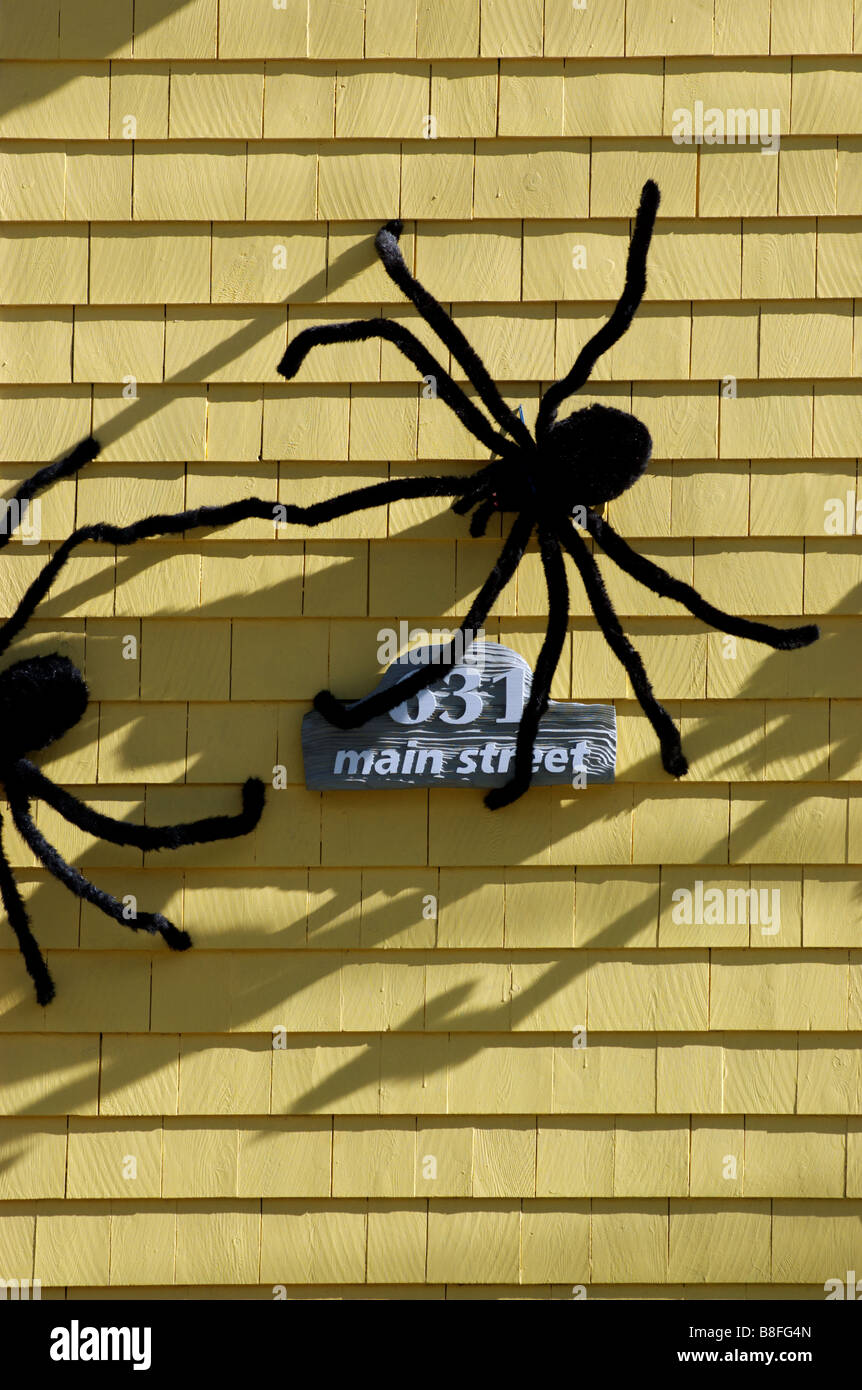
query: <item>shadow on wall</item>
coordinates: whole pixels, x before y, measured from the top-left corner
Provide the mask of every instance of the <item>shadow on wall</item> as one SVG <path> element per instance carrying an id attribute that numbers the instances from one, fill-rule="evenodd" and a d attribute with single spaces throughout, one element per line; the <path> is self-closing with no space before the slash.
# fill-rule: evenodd
<path id="1" fill-rule="evenodd" d="M 76 74 L 71 64 L 51 62 L 60 58 L 59 35 L 65 36 L 67 25 L 75 31 L 80 24 L 80 14 L 71 9 L 67 14 L 62 0 L 56 0 L 58 45 L 54 53 L 48 52 L 43 26 L 34 18 L 32 33 L 22 33 L 20 22 L 14 28 L 15 41 L 11 39 L 0 16 L 0 60 L 35 59 L 40 61 L 27 63 L 27 71 L 22 70 L 23 85 L 6 83 L 0 84 L 0 116 L 20 107 L 41 101 L 65 85 Z M 99 6 L 99 24 L 88 26 L 86 47 L 82 61 L 108 60 L 135 39 L 187 7 L 193 0 L 151 0 L 135 5 L 135 0 L 115 0 L 111 7 Z M 127 60 L 136 56 L 131 52 L 126 55 Z M 62 56 L 69 59 L 68 48 Z M 9 5 L 10 11 L 17 7 L 14 3 Z M 13 24 L 16 16 L 9 15 Z M 17 2 L 23 8 L 23 0 Z"/>
<path id="2" fill-rule="evenodd" d="M 268 314 L 262 314 L 259 322 L 250 322 L 155 387 L 138 386 L 138 396 L 115 416 L 101 424 L 95 432 L 102 449 L 101 459 L 108 461 L 110 448 L 144 422 L 157 414 L 167 399 L 164 389 L 173 385 L 187 388 L 190 383 L 205 383 L 215 374 L 267 337 L 273 327 Z M 324 272 L 313 276 L 292 290 L 281 303 L 285 309 L 293 300 L 308 304 L 318 304 L 327 295 L 343 287 L 349 280 L 374 264 L 376 257 L 372 233 L 366 240 L 342 253 L 328 265 Z M 127 233 L 124 226 L 115 231 L 120 238 Z"/>
<path id="3" fill-rule="evenodd" d="M 231 943 L 231 948 L 266 950 L 265 967 L 244 991 L 232 997 L 231 1034 L 219 1035 L 218 1048 L 271 1054 L 270 1028 L 280 1023 L 286 1001 L 340 969 L 345 919 L 356 906 L 356 877 L 340 868 L 328 875 L 329 899 L 308 912 L 307 938 L 293 939 L 291 921 L 275 936 L 269 923 Z M 483 1051 L 488 1033 L 502 1033 L 520 1046 L 530 1047 L 530 1033 L 511 1034 L 539 1006 L 565 991 L 582 975 L 595 951 L 621 950 L 657 925 L 659 905 L 657 892 L 591 937 L 586 951 L 567 951 L 563 959 L 542 961 L 557 952 L 530 949 L 530 959 L 542 972 L 506 1002 L 465 1013 L 464 1004 L 475 986 L 466 982 L 441 991 L 400 1023 L 394 1036 L 455 1033 L 459 1064 Z M 374 1034 L 368 1035 L 368 1047 L 297 1098 L 286 1113 L 297 1115 L 329 1111 L 349 1097 L 392 1082 L 421 1081 L 449 1064 L 445 1054 L 420 1047 L 393 1048 L 387 1061 Z M 517 819 L 518 863 L 528 862 L 581 826 L 606 820 L 601 788 L 566 796 L 557 788 L 536 788 L 517 806 L 493 814 Z M 419 921 L 422 899 L 418 896 L 372 909 L 362 916 L 362 950 L 372 952 Z M 92 1107 L 92 1079 L 69 1079 L 63 1034 L 57 1034 L 58 1069 L 66 1072 L 53 1091 L 50 1114 L 63 1115 Z M 720 760 L 723 723 L 708 717 L 686 737 L 687 752 L 695 768 L 699 759 L 720 757 L 717 766 L 730 773 L 745 755 L 734 752 Z M 742 864 L 757 841 L 777 824 L 780 814 L 774 803 L 765 800 L 735 833 L 733 864 Z M 143 1057 L 101 1071 L 100 1095 L 102 1103 L 118 1090 L 143 1081 L 152 1071 Z M 779 664 L 793 658 L 785 653 L 772 653 L 739 692 L 739 699 L 762 699 L 764 689 L 781 688 L 784 678 Z M 263 822 L 249 842 L 262 833 L 286 843 L 296 832 L 289 806 L 271 791 Z M 164 909 L 179 870 L 170 875 L 170 852 L 158 856 L 158 868 L 146 873 L 148 910 Z M 56 918 L 57 899 L 55 884 L 39 881 L 29 901 L 38 935 L 40 922 Z M 832 777 L 855 763 L 862 750 L 862 731 L 853 730 L 832 751 Z M 825 670 L 841 659 L 852 634 L 839 622 L 824 632 L 822 662 Z M 35 1032 L 34 1011 L 43 1014 L 30 1000 L 28 980 L 23 976 L 27 1000 L 6 1014 L 6 1029 Z M 718 875 L 727 859 L 727 838 L 723 837 L 707 848 L 700 862 L 714 865 Z M 656 761 L 648 756 L 626 772 L 631 781 L 656 781 Z M 78 940 L 77 904 L 67 895 L 62 931 L 68 926 L 70 944 Z M 9 1082 L 28 1080 L 10 1038 L 6 1071 Z M 465 791 L 461 794 L 466 815 L 488 816 L 478 792 Z M 356 1046 L 363 1035 L 322 1034 L 317 1046 Z M 25 1156 L 13 1138 L 0 1167 L 10 1167 Z M 89 863 L 105 865 L 104 852 L 94 848 L 76 861 L 86 870 Z M 807 743 L 802 722 L 795 756 L 817 751 L 817 745 Z M 560 803 L 557 834 L 551 832 L 551 799 Z M 21 1115 L 48 1113 L 44 1101 L 22 1108 Z M 332 950 L 332 959 L 303 956 L 296 946 L 314 952 Z M 59 948 L 62 932 L 52 921 L 51 944 Z M 454 910 L 460 897 L 455 891 L 446 898 L 446 911 Z M 830 774 L 825 762 L 813 770 L 823 780 Z M 51 1032 L 51 1009 L 44 1011 L 44 1030 Z M 143 942 L 147 959 L 156 959 L 155 951 Z M 213 811 L 221 809 L 221 792 L 216 792 Z M 475 952 L 458 952 L 458 959 L 475 958 Z M 137 756 L 134 731 L 129 762 Z M 249 843 L 249 864 L 254 864 L 254 844 Z M 204 789 L 211 803 L 215 796 L 212 787 Z M 271 1021 L 262 1032 L 260 1020 L 268 1016 Z M 289 1065 L 290 1036 L 283 1064 Z M 852 597 L 862 602 L 862 585 Z M 135 705 L 129 705 L 129 720 L 135 718 Z M 44 1077 L 44 1089 L 48 1092 L 52 1082 Z M 254 871 L 266 881 L 267 870 Z M 100 581 L 86 581 L 89 590 Z M 418 863 L 416 875 L 428 866 Z M 184 959 L 194 963 L 194 953 Z M 62 997 L 51 1008 L 62 1006 Z"/>
<path id="4" fill-rule="evenodd" d="M 507 1002 L 465 1015 L 463 1006 L 473 987 L 467 983 L 444 991 L 403 1022 L 397 1033 L 446 1033 L 457 1022 L 459 1061 L 478 1054 L 485 1045 L 481 1034 L 510 1031 L 536 1007 L 568 988 L 585 971 L 587 958 L 570 952 L 564 959 L 550 962 L 542 975 Z M 582 824 L 609 819 L 608 804 L 598 789 L 564 798 L 555 787 L 532 790 L 521 804 L 494 815 L 506 817 L 517 842 L 517 863 L 530 862 L 555 843 L 551 813 L 552 804 L 559 803 L 557 840 L 567 838 Z M 297 1099 L 289 1113 L 300 1114 L 330 1109 L 345 1097 L 391 1080 L 420 1080 L 435 1068 L 428 1048 L 412 1060 L 408 1048 L 384 1071 L 377 1046 L 370 1046 L 361 1057 L 348 1062 Z M 220 1036 L 219 1047 L 248 1050 L 252 1042 L 238 1030 L 269 1012 L 275 1025 L 286 1000 L 301 987 L 284 983 L 291 973 L 290 961 L 303 959 L 290 954 L 286 972 L 270 970 L 233 1001 L 232 1035 Z M 355 889 L 344 883 L 349 876 L 333 870 L 333 896 L 324 906 L 313 909 L 308 920 L 308 944 L 311 949 L 340 948 L 338 920 L 355 904 Z M 336 259 L 328 269 L 325 289 L 320 275 L 287 296 L 313 302 L 342 285 L 376 259 L 370 239 Z M 182 383 L 205 379 L 265 336 L 267 329 L 250 323 L 182 370 Z M 653 899 L 623 914 L 590 940 L 590 950 L 621 949 L 658 921 L 658 901 Z M 363 949 L 373 949 L 416 922 L 419 904 L 374 909 L 363 921 Z M 97 432 L 105 450 L 160 408 L 162 391 L 146 391 Z M 852 634 L 840 620 L 825 632 L 817 659 L 822 671 L 852 670 L 857 658 L 850 645 Z M 249 864 L 254 863 L 254 839 L 262 834 L 287 842 L 298 832 L 285 801 L 272 792 L 260 827 L 248 841 Z M 764 690 L 774 689 L 783 695 L 788 654 L 775 653 L 768 656 L 738 694 L 741 699 L 762 699 Z M 90 1108 L 93 1084 L 84 1077 L 70 1080 L 67 1073 L 54 1087 L 50 1111 L 57 1116 Z M 775 825 L 780 811 L 766 802 L 754 811 L 735 835 L 734 863 L 741 863 L 762 834 Z M 686 735 L 686 749 L 693 763 L 720 753 L 723 723 L 707 716 L 701 725 Z M 62 937 L 57 916 L 58 901 L 51 883 L 39 881 L 29 901 L 38 937 L 43 919 L 53 920 L 49 944 L 57 946 Z M 130 767 L 152 760 L 148 721 L 137 723 L 136 706 L 130 703 L 125 756 Z M 149 1073 L 145 1063 L 128 1060 L 121 1073 L 103 1068 L 99 1093 L 103 1101 L 120 1088 L 144 1079 Z M 166 909 L 170 890 L 160 869 L 170 869 L 171 855 L 165 852 L 158 861 L 159 869 L 147 873 L 147 909 Z M 64 607 L 103 591 L 107 582 L 114 583 L 113 569 L 107 569 L 64 592 Z M 858 759 L 862 735 L 849 734 L 833 754 L 832 777 Z M 7 1014 L 6 1025 L 14 1027 L 19 1013 L 21 1031 L 52 1030 L 50 1010 L 34 1024 L 28 1004 Z M 301 582 L 294 578 L 263 592 L 279 594 L 298 613 Z M 632 780 L 656 780 L 656 759 L 648 757 L 627 772 Z M 70 900 L 62 912 L 62 930 L 68 922 L 70 940 L 77 941 L 77 904 Z M 479 793 L 463 792 L 464 813 L 487 817 Z M 727 837 L 706 850 L 703 862 L 726 862 Z M 347 558 L 340 575 L 349 582 L 355 568 L 357 581 L 366 582 L 359 561 Z M 25 1065 L 10 1046 L 7 1073 L 11 1081 L 28 1079 L 14 1070 Z M 317 980 L 327 977 L 340 962 L 335 954 L 331 962 L 314 960 Z M 433 520 L 398 534 L 421 539 L 434 532 Z M 81 868 L 106 862 L 95 848 L 78 857 Z M 361 688 L 368 689 L 377 670 L 370 650 Z M 745 754 L 730 754 L 721 770 L 737 770 Z M 128 557 L 117 564 L 117 584 L 134 564 Z M 46 1114 L 45 1102 L 22 1108 L 21 1114 Z M 63 1035 L 57 1034 L 58 1071 L 64 1064 Z M 206 793 L 213 811 L 228 808 L 212 803 L 222 797 L 207 788 Z M 306 964 L 302 970 L 302 989 L 315 981 Z M 274 937 L 269 933 L 254 946 L 272 950 Z M 224 616 L 223 607 L 217 612 L 203 607 L 195 617 Z M 253 1050 L 270 1049 L 270 1038 L 263 1034 Z M 32 628 L 28 647 L 40 650 L 37 630 Z M 456 582 L 460 598 L 468 586 L 462 574 Z M 575 632 L 591 625 L 575 620 Z M 8 660 L 20 658 L 21 642 Z M 50 627 L 62 630 L 62 620 L 53 620 Z M 529 1047 L 529 1036 L 521 1034 L 518 1041 Z M 11 1152 L 4 1161 L 8 1165 L 17 1160 Z M 286 922 L 284 935 L 290 938 L 291 924 Z M 165 14 L 179 7 L 165 4 Z M 45 1091 L 51 1086 L 50 1078 L 44 1078 Z M 249 767 L 248 774 L 267 770 Z"/>

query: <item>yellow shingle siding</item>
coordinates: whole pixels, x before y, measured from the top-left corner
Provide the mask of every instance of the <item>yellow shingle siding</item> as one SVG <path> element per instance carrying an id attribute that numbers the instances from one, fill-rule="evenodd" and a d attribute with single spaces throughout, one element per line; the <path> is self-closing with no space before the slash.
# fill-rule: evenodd
<path id="1" fill-rule="evenodd" d="M 246 775 L 287 774 L 250 837 L 150 856 L 91 839 L 39 805 L 39 826 L 106 889 L 169 915 L 197 944 L 181 957 L 118 929 L 47 876 L 8 825 L 5 840 L 59 988 L 50 1009 L 38 1008 L 8 931 L 0 949 L 0 1275 L 41 1278 L 45 1296 L 273 1297 L 484 1297 L 595 1298 L 823 1296 L 823 1281 L 859 1267 L 862 1195 L 862 957 L 857 873 L 862 854 L 857 457 L 862 429 L 862 149 L 859 0 L 611 0 L 579 10 L 567 0 L 226 0 L 10 0 L 0 18 L 0 473 L 6 490 L 94 428 L 102 456 L 43 498 L 40 543 L 2 552 L 5 614 L 72 526 L 254 495 L 308 503 L 390 475 L 473 468 L 486 454 L 386 342 L 322 348 L 286 386 L 274 369 L 288 342 L 308 324 L 382 313 L 433 339 L 375 262 L 371 240 L 380 221 L 401 215 L 405 258 L 454 315 L 526 420 L 615 302 L 640 185 L 655 176 L 663 193 L 643 309 L 582 396 L 634 410 L 654 435 L 654 464 L 608 516 L 639 550 L 735 613 L 820 621 L 822 642 L 804 657 L 723 639 L 600 561 L 611 594 L 689 748 L 692 775 L 677 786 L 662 773 L 652 733 L 573 581 L 570 631 L 553 696 L 615 702 L 619 729 L 617 784 L 570 795 L 545 787 L 491 817 L 474 791 L 319 793 L 304 789 L 298 724 L 318 688 L 358 694 L 376 679 L 377 630 L 404 619 L 433 628 L 464 616 L 497 551 L 436 503 L 403 502 L 307 531 L 257 522 L 119 553 L 102 546 L 78 554 L 14 651 L 64 650 L 84 669 L 93 697 L 85 721 L 44 760 L 50 774 L 114 816 L 157 823 L 228 809 Z M 779 111 L 781 148 L 673 143 L 674 111 L 695 104 Z M 530 554 L 486 630 L 534 660 L 545 622 L 541 575 Z M 679 892 L 700 883 L 740 905 L 733 922 L 680 921 Z M 780 900 L 777 933 L 753 906 Z"/>

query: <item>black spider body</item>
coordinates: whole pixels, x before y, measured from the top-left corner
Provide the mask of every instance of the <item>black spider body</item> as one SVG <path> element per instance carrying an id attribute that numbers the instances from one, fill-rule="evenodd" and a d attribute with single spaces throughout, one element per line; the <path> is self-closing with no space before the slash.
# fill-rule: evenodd
<path id="1" fill-rule="evenodd" d="M 545 428 L 539 439 L 539 449 L 548 470 L 571 470 L 571 477 L 550 483 L 568 494 L 573 506 L 579 503 L 596 507 L 619 496 L 636 482 L 647 469 L 652 453 L 652 440 L 646 426 L 631 413 L 594 403 Z"/>
<path id="2" fill-rule="evenodd" d="M 409 271 L 399 250 L 400 221 L 385 224 L 374 241 L 387 274 L 411 301 L 467 375 L 488 413 L 484 413 L 404 323 L 383 318 L 307 327 L 290 342 L 278 370 L 291 379 L 313 346 L 381 338 L 394 344 L 422 374 L 436 381 L 436 394 L 491 453 L 490 461 L 474 474 L 391 478 L 306 507 L 255 498 L 146 518 L 128 527 L 82 526 L 62 544 L 27 591 L 16 614 L 0 633 L 0 654 L 27 620 L 76 546 L 93 540 L 118 545 L 204 526 L 222 526 L 253 517 L 314 526 L 364 509 L 408 498 L 448 498 L 457 514 L 471 514 L 470 534 L 482 536 L 493 513 L 516 514 L 496 562 L 452 642 L 396 682 L 359 700 L 344 702 L 325 690 L 315 697 L 315 708 L 336 727 L 352 729 L 408 700 L 451 668 L 485 621 L 502 589 L 512 579 L 531 540 L 537 538 L 548 594 L 548 623 L 517 734 L 514 773 L 509 782 L 488 792 L 484 802 L 493 810 L 519 798 L 531 784 L 534 743 L 568 630 L 569 594 L 564 552 L 571 556 L 606 641 L 625 669 L 637 699 L 658 736 L 664 769 L 677 778 L 688 771 L 678 729 L 654 694 L 640 656 L 622 630 L 593 555 L 572 517 L 613 562 L 655 593 L 671 598 L 717 629 L 784 651 L 807 646 L 820 635 L 815 625 L 781 628 L 728 614 L 705 600 L 695 589 L 635 552 L 600 514 L 604 503 L 621 495 L 639 479 L 650 462 L 651 442 L 647 427 L 628 412 L 595 404 L 557 420 L 558 406 L 585 385 L 596 362 L 627 330 L 645 293 L 647 256 L 659 203 L 657 184 L 649 180 L 643 188 L 630 244 L 622 293 L 608 320 L 582 348 L 570 372 L 547 389 L 540 400 L 534 435 L 504 400 L 478 355 L 445 310 Z M 75 470 L 99 451 L 89 438 L 67 458 L 40 471 L 16 494 L 20 502 Z"/>
<path id="3" fill-rule="evenodd" d="M 528 445 L 514 445 L 501 460 L 495 461 L 478 497 L 471 534 L 483 535 L 490 511 L 520 513 L 535 507 L 544 513 L 571 516 L 578 506 L 597 508 L 628 490 L 647 469 L 653 446 L 648 430 L 635 416 L 615 408 L 594 404 L 575 412 L 564 420 L 545 425 L 542 434 Z M 457 500 L 452 509 L 461 512 L 468 509 Z"/>
<path id="4" fill-rule="evenodd" d="M 23 756 L 46 747 L 65 734 L 81 720 L 89 701 L 89 692 L 82 675 L 67 657 L 54 653 L 19 661 L 0 673 L 0 770 L 13 765 Z"/>

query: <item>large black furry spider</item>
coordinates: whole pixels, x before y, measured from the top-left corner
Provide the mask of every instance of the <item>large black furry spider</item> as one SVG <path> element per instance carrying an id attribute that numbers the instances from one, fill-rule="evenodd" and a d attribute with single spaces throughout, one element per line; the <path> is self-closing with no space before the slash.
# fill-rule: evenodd
<path id="1" fill-rule="evenodd" d="M 643 187 L 629 250 L 623 292 L 610 318 L 582 349 L 569 373 L 548 388 L 541 400 L 533 439 L 523 420 L 506 405 L 482 361 L 441 305 L 409 272 L 398 245 L 403 223 L 392 220 L 379 230 L 374 244 L 389 276 L 408 297 L 465 372 L 491 416 L 505 433 L 498 432 L 418 339 L 401 323 L 381 318 L 307 328 L 290 343 L 278 370 L 291 379 L 313 345 L 381 338 L 391 341 L 423 374 L 436 377 L 438 393 L 476 438 L 500 456 L 469 479 L 431 478 L 413 480 L 423 487 L 414 491 L 395 481 L 348 495 L 340 502 L 356 501 L 355 511 L 370 504 L 410 496 L 454 495 L 453 511 L 471 514 L 470 534 L 482 536 L 494 511 L 518 514 L 496 564 L 462 625 L 462 634 L 481 628 L 495 600 L 514 573 L 535 530 L 550 600 L 547 629 L 517 736 L 514 774 L 509 782 L 488 792 L 484 801 L 492 810 L 510 803 L 526 792 L 532 776 L 534 743 L 568 628 L 569 599 L 562 547 L 573 557 L 595 616 L 610 647 L 625 668 L 639 702 L 658 736 L 664 770 L 679 778 L 689 769 L 677 728 L 655 696 L 639 654 L 623 632 L 594 558 L 570 519 L 577 508 L 586 517 L 586 529 L 611 560 L 652 591 L 680 602 L 695 616 L 726 632 L 786 651 L 808 645 L 820 635 L 815 625 L 783 629 L 729 615 L 703 599 L 695 589 L 633 551 L 596 510 L 631 487 L 646 469 L 653 448 L 649 432 L 636 417 L 618 409 L 594 404 L 557 421 L 559 405 L 585 385 L 598 358 L 616 343 L 629 327 L 646 289 L 646 260 L 660 199 L 658 186 L 650 179 Z M 415 694 L 454 663 L 455 642 L 431 662 L 381 692 L 347 705 L 325 690 L 315 698 L 314 705 L 333 725 L 354 728 Z"/>
<path id="2" fill-rule="evenodd" d="M 222 815 L 170 826 L 137 825 L 117 820 L 94 810 L 54 783 L 31 762 L 27 754 L 47 747 L 81 720 L 90 696 L 82 674 L 68 658 L 56 652 L 20 660 L 0 673 L 0 779 L 16 829 L 44 867 L 76 895 L 100 908 L 107 916 L 132 929 L 158 933 L 172 950 L 186 950 L 191 944 L 190 936 L 160 914 L 140 912 L 131 918 L 121 902 L 89 881 L 80 871 L 68 864 L 40 832 L 31 816 L 30 799 L 36 797 L 54 808 L 66 821 L 110 843 L 152 851 L 240 836 L 255 828 L 264 806 L 264 785 L 259 779 L 249 778 L 242 788 L 242 811 L 236 815 Z M 30 925 L 28 914 L 2 843 L 2 825 L 0 821 L 0 896 L 41 1005 L 51 1003 L 56 988 Z M 25 503 L 57 478 L 71 474 L 99 452 L 94 439 L 81 442 L 70 455 L 36 474 L 16 493 L 16 502 Z M 31 586 L 15 613 L 0 629 L 0 655 L 4 652 L 32 614 L 41 595 Z M 8 543 L 10 534 L 0 535 L 0 549 Z"/>
<path id="3" fill-rule="evenodd" d="M 679 778 L 689 769 L 676 725 L 655 697 L 640 656 L 624 633 L 592 554 L 571 520 L 578 508 L 593 539 L 618 566 L 661 597 L 670 597 L 719 630 L 785 651 L 807 646 L 820 636 L 815 624 L 785 629 L 727 614 L 702 598 L 695 589 L 635 552 L 596 510 L 631 487 L 647 468 L 652 448 L 648 430 L 634 415 L 596 404 L 557 420 L 558 406 L 585 385 L 598 358 L 619 340 L 631 323 L 646 288 L 646 260 L 659 203 L 659 187 L 649 180 L 643 188 L 628 254 L 624 289 L 608 321 L 583 347 L 569 373 L 549 387 L 540 402 L 534 439 L 523 420 L 506 405 L 483 363 L 444 309 L 408 271 L 397 242 L 403 225 L 395 220 L 381 228 L 374 243 L 388 275 L 413 303 L 458 362 L 503 432 L 498 431 L 411 331 L 397 321 L 380 318 L 306 328 L 290 343 L 277 370 L 290 380 L 314 345 L 382 338 L 391 342 L 424 374 L 436 378 L 438 394 L 495 458 L 470 478 L 456 475 L 395 479 L 355 489 L 339 497 L 304 507 L 256 498 L 146 518 L 125 528 L 108 525 L 81 527 L 61 545 L 28 590 L 6 630 L 19 631 L 75 547 L 91 539 L 119 545 L 203 526 L 222 526 L 253 517 L 314 526 L 367 508 L 409 498 L 451 497 L 454 512 L 471 513 L 470 534 L 481 537 L 493 512 L 516 512 L 516 518 L 496 562 L 452 642 L 435 650 L 433 658 L 390 686 L 347 704 L 325 689 L 314 698 L 315 708 L 336 727 L 352 729 L 408 700 L 451 668 L 485 621 L 497 597 L 514 574 L 535 531 L 550 601 L 547 627 L 517 735 L 514 774 L 508 782 L 487 792 L 484 803 L 493 810 L 513 802 L 528 789 L 532 776 L 534 744 L 566 635 L 570 603 L 562 549 L 572 556 L 605 639 L 626 670 L 638 700 L 658 736 L 664 770 Z M 87 461 L 74 455 L 41 471 L 17 495 L 28 497 Z M 92 458 L 99 447 L 90 439 L 77 447 Z"/>

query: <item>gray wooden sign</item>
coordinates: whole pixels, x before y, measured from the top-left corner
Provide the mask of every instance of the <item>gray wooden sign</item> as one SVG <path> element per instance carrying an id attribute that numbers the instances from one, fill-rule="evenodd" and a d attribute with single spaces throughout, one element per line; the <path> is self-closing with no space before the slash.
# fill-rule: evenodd
<path id="1" fill-rule="evenodd" d="M 306 786 L 311 789 L 438 787 L 491 787 L 507 781 L 514 770 L 515 738 L 533 674 L 523 657 L 502 645 L 478 641 L 468 648 L 463 660 L 418 695 L 355 730 L 339 731 L 314 710 L 302 719 L 302 741 Z M 577 787 L 615 781 L 616 727 L 614 706 L 552 701 L 540 723 L 534 758 L 534 784 L 566 784 Z M 416 648 L 392 663 L 377 688 L 388 688 L 432 655 L 427 647 Z"/>

